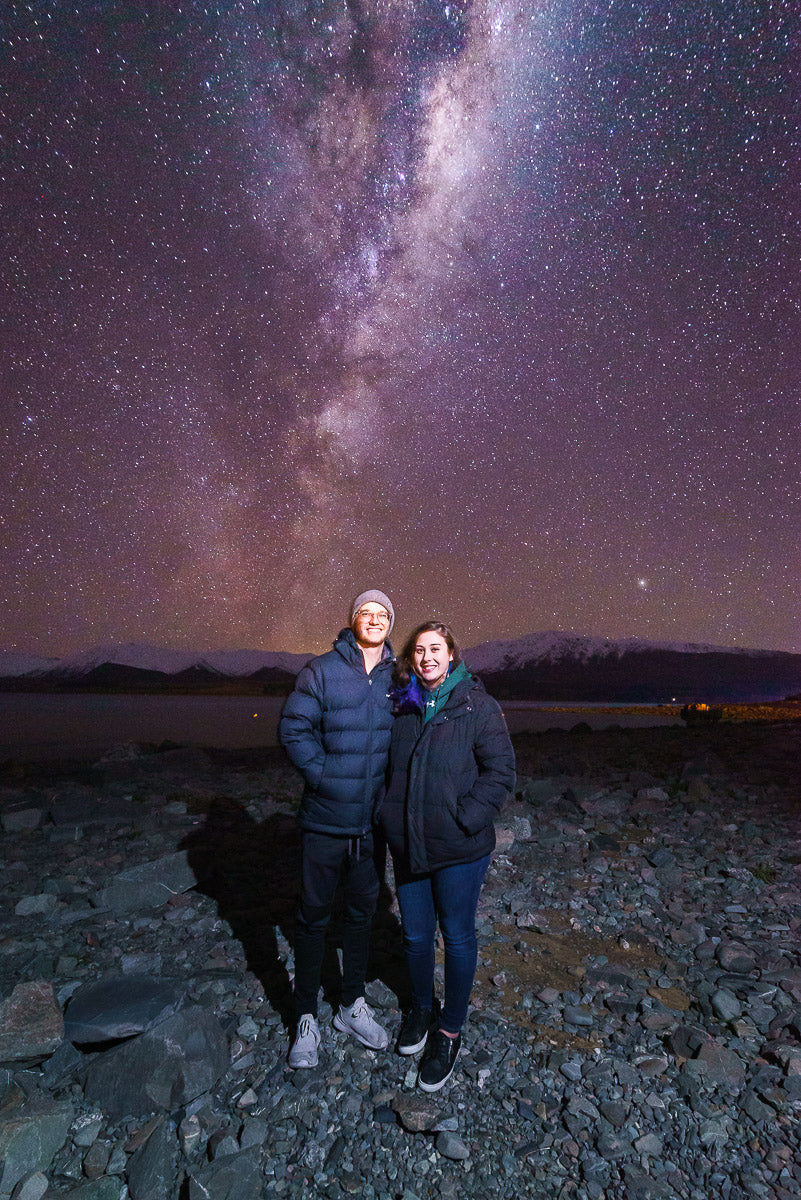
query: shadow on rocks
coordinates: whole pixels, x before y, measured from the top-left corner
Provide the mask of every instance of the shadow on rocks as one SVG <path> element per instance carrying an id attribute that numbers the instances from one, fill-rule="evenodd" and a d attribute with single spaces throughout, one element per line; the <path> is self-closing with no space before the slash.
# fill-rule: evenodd
<path id="1" fill-rule="evenodd" d="M 291 985 L 286 963 L 286 948 L 281 941 L 292 943 L 300 856 L 300 839 L 296 819 L 292 814 L 274 813 L 261 822 L 254 820 L 238 801 L 219 796 L 211 802 L 202 825 L 181 843 L 198 881 L 197 890 L 215 900 L 220 918 L 226 921 L 243 948 L 248 968 L 258 979 L 271 1006 L 288 1024 L 291 1014 Z"/>
<path id="2" fill-rule="evenodd" d="M 294 946 L 295 917 L 300 887 L 301 837 L 296 815 L 275 812 L 262 821 L 253 820 L 240 802 L 220 796 L 211 802 L 203 825 L 181 842 L 197 880 L 197 890 L 215 900 L 220 918 L 226 921 L 243 948 L 248 968 L 258 979 L 270 1004 L 289 1028 L 294 1019 L 291 980 L 287 965 L 287 949 Z M 408 990 L 399 922 L 392 911 L 392 895 L 385 878 L 386 851 L 382 844 L 376 848 L 381 885 L 374 925 L 368 979 L 368 998 L 385 1006 L 392 1003 L 384 987 L 405 1004 Z M 342 888 L 338 890 L 329 930 L 322 976 L 323 994 L 333 1008 L 340 1002 L 341 976 L 337 951 L 342 948 Z"/>

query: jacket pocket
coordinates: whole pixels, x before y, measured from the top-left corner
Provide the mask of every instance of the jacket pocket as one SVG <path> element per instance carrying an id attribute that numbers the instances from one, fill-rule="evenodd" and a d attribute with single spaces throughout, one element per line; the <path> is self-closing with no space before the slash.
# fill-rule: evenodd
<path id="1" fill-rule="evenodd" d="M 325 771 L 326 758 L 324 755 L 319 764 L 315 763 L 310 769 L 307 775 L 307 780 L 310 788 L 314 791 L 318 791 Z"/>
<path id="2" fill-rule="evenodd" d="M 467 835 L 474 836 L 492 823 L 493 817 L 491 810 L 485 805 L 476 800 L 467 792 L 458 802 L 456 818 L 461 828 Z"/>

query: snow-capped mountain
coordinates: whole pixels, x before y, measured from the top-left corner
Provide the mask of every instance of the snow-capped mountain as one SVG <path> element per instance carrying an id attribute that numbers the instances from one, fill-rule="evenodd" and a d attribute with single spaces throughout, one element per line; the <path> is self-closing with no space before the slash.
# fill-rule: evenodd
<path id="1" fill-rule="evenodd" d="M 79 677 L 108 664 L 168 675 L 198 669 L 228 677 L 245 677 L 264 669 L 279 670 L 296 674 L 311 655 L 253 650 L 238 650 L 205 652 L 177 650 L 145 643 L 104 644 L 55 660 L 38 659 L 33 666 L 25 666 L 19 671 L 14 660 L 17 656 L 9 654 L 0 658 L 0 675 L 10 676 L 34 673 L 65 677 Z"/>
<path id="2" fill-rule="evenodd" d="M 43 672 L 49 670 L 58 663 L 58 659 L 10 651 L 0 651 L 0 677 L 11 677 Z"/>
<path id="3" fill-rule="evenodd" d="M 773 652 L 720 646 L 710 644 L 649 641 L 637 638 L 611 639 L 551 631 L 529 634 L 517 639 L 487 641 L 465 651 L 464 655 L 471 668 L 478 673 L 517 669 L 539 662 L 554 662 L 565 659 L 571 659 L 579 663 L 592 659 L 613 656 L 618 658 L 625 654 L 663 651 L 684 654 L 702 654 L 765 655 Z"/>
<path id="4" fill-rule="evenodd" d="M 651 642 L 634 638 L 615 640 L 552 632 L 529 635 L 515 640 L 486 642 L 463 652 L 468 666 L 481 676 L 489 691 L 500 698 L 551 701 L 570 700 L 626 702 L 658 702 L 708 700 L 736 702 L 781 699 L 798 690 L 801 683 L 801 654 L 687 643 Z"/>

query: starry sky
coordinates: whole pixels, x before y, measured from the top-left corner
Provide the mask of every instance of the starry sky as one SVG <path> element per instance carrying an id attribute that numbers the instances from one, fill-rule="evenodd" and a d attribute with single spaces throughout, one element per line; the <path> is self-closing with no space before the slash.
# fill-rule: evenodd
<path id="1" fill-rule="evenodd" d="M 34 0 L 5 6 L 2 22 L 0 408 L 0 648 L 57 655 L 105 641 L 145 640 L 179 648 L 323 649 L 346 620 L 349 599 L 367 586 L 391 593 L 401 634 L 432 615 L 451 621 L 464 644 L 546 630 L 801 651 L 801 11 L 795 0 L 178 0 Z"/>

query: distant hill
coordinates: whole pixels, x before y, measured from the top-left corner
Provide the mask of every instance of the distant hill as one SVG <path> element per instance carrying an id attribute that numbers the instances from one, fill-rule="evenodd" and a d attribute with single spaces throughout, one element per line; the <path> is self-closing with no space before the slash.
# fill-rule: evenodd
<path id="1" fill-rule="evenodd" d="M 511 640 L 485 642 L 464 652 L 467 665 L 481 677 L 490 692 L 503 700 L 676 703 L 699 700 L 731 703 L 776 700 L 801 692 L 801 654 L 721 647 L 703 644 L 651 642 L 633 638 L 613 640 L 546 631 Z M 139 643 L 104 645 L 56 661 L 0 652 L 0 686 L 1 690 L 54 691 L 252 691 L 286 695 L 309 655 L 247 650 L 205 652 L 181 651 Z"/>

